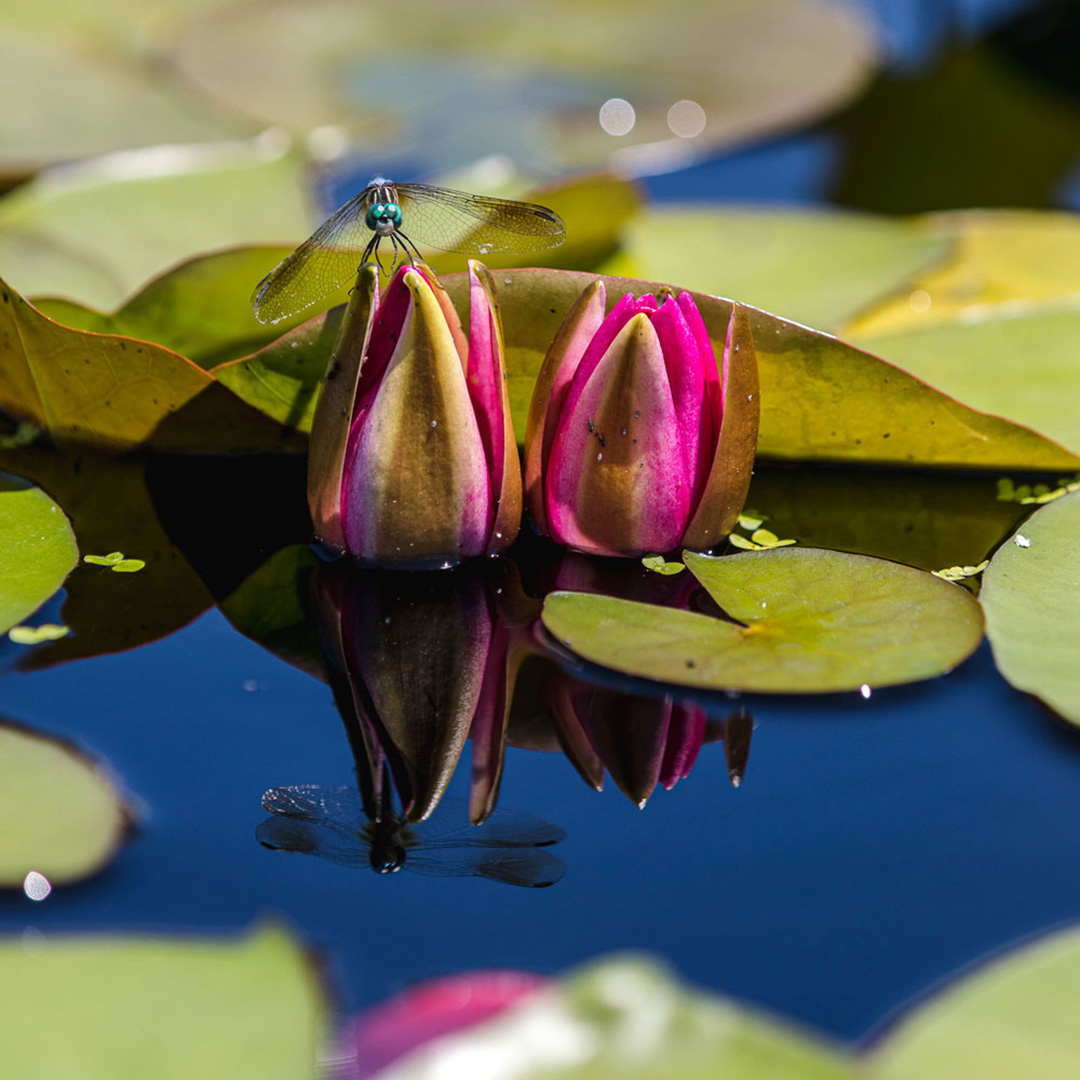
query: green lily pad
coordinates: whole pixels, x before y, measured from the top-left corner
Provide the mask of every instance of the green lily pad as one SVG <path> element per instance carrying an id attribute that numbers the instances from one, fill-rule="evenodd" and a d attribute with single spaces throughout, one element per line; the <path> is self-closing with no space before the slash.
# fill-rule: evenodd
<path id="1" fill-rule="evenodd" d="M 859 340 L 860 345 L 970 405 L 1037 430 L 1076 453 L 1080 453 L 1080 413 L 1075 404 L 1080 398 L 1080 370 L 1076 362 L 1076 342 L 1080 332 L 1080 303 L 1075 301 L 1051 311 L 1041 304 L 1032 309 L 1025 304 L 991 306 L 977 319 L 969 317 Z"/>
<path id="2" fill-rule="evenodd" d="M 1038 509 L 994 555 L 983 576 L 981 598 L 986 614 L 987 630 L 997 668 L 1012 685 L 1037 696 L 1069 721 L 1080 725 L 1080 677 L 1075 662 L 1080 643 L 1080 578 L 1076 569 L 1080 563 L 1080 491 L 1065 496 Z"/>
<path id="3" fill-rule="evenodd" d="M 626 173 L 668 169 L 728 144 L 799 125 L 836 107 L 861 88 L 876 57 L 869 26 L 850 7 L 793 0 L 720 0 L 704 6 L 692 0 L 673 0 L 662 8 L 639 3 L 621 19 L 606 0 L 547 6 L 518 5 L 512 12 L 494 0 L 473 4 L 468 18 L 437 0 L 413 4 L 409 17 L 389 20 L 373 35 L 368 12 L 345 0 L 300 6 L 279 0 L 254 7 L 235 5 L 189 22 L 178 34 L 171 58 L 179 74 L 204 94 L 262 122 L 303 132 L 333 124 L 344 144 L 358 154 L 407 153 L 433 171 L 498 152 L 539 167 L 561 171 L 599 165 L 616 156 Z M 611 98 L 630 98 L 636 111 L 632 130 L 612 135 L 599 124 L 600 107 Z M 701 121 L 683 126 L 669 112 L 679 102 Z M 603 42 L 603 49 L 582 47 L 582 42 Z"/>
<path id="4" fill-rule="evenodd" d="M 96 307 L 113 308 L 148 280 L 181 261 L 213 249 L 242 244 L 281 243 L 311 231 L 304 170 L 298 158 L 281 152 L 280 147 L 256 140 L 246 143 L 151 148 L 125 156 L 122 166 L 107 159 L 93 160 L 39 176 L 0 202 L 0 267 L 6 280 L 21 293 L 57 295 Z M 190 311 L 177 317 L 188 325 L 199 312 Z M 212 325 L 222 317 L 212 310 Z"/>
<path id="5" fill-rule="evenodd" d="M 256 322 L 249 300 L 256 283 L 290 252 L 291 248 L 249 246 L 198 256 L 177 265 L 149 283 L 112 314 L 105 314 L 71 300 L 50 296 L 33 299 L 34 306 L 45 315 L 69 327 L 100 333 L 121 335 L 159 344 L 183 355 L 205 369 L 251 353 L 275 340 L 296 321 L 269 327 Z M 334 302 L 347 300 L 344 291 Z"/>
<path id="6" fill-rule="evenodd" d="M 0 888 L 22 887 L 27 874 L 35 871 L 53 885 L 80 880 L 98 871 L 114 857 L 129 830 L 130 812 L 110 778 L 71 745 L 2 721 L 0 725 Z"/>
<path id="7" fill-rule="evenodd" d="M 1075 1022 L 1080 980 L 1080 932 L 1073 929 L 1046 937 L 979 968 L 918 1005 L 890 1033 L 869 1062 L 869 1076 L 877 1080 L 956 1080 L 960 1076 L 991 1080 L 1055 1080 L 1075 1074 L 1080 1059 L 1080 1033 Z"/>
<path id="8" fill-rule="evenodd" d="M 153 78 L 152 67 L 96 34 L 91 42 L 54 13 L 51 27 L 47 18 L 35 26 L 33 21 L 4 12 L 0 37 L 0 83 L 5 101 L 19 103 L 0 112 L 0 177 L 10 180 L 28 177 L 46 165 L 89 155 L 161 143 L 185 143 L 250 134 L 253 126 L 191 94 L 179 93 L 169 80 Z M 145 20 L 145 10 L 128 12 L 130 24 Z"/>
<path id="9" fill-rule="evenodd" d="M 166 451 L 288 449 L 287 433 L 218 384 L 213 377 L 179 354 L 150 342 L 68 328 L 42 315 L 13 289 L 0 280 L 0 408 L 47 431 L 58 444 L 81 444 L 116 452 L 147 444 Z"/>
<path id="10" fill-rule="evenodd" d="M 942 260 L 954 243 L 950 237 L 931 234 L 916 222 L 848 212 L 817 210 L 770 210 L 744 206 L 732 209 L 663 206 L 639 213 L 624 234 L 624 249 L 609 272 L 653 280 L 678 282 L 685 288 L 729 297 L 806 325 L 832 331 L 866 307 L 909 282 Z"/>
<path id="11" fill-rule="evenodd" d="M 973 410 L 892 365 L 832 337 L 762 311 L 749 308 L 760 372 L 762 403 L 759 454 L 776 459 L 928 466 L 1063 471 L 1080 467 L 1079 456 L 1030 429 Z M 597 275 L 549 269 L 506 269 L 495 274 L 506 338 L 510 401 L 516 432 L 523 435 L 536 378 L 545 352 L 571 303 Z M 279 422 L 307 431 L 313 411 L 312 401 L 328 357 L 332 336 L 324 324 L 341 313 L 315 317 L 257 355 L 214 368 L 213 374 L 247 402 Z M 730 300 L 694 293 L 716 349 L 722 348 L 731 309 Z M 661 289 L 662 283 L 604 276 L 610 305 L 628 291 L 639 293 Z M 450 273 L 441 279 L 462 315 L 467 318 L 467 277 Z"/>
<path id="12" fill-rule="evenodd" d="M 916 569 L 870 557 L 816 549 L 792 547 L 719 558 L 684 552 L 686 565 L 733 622 L 697 613 L 592 594 L 556 592 L 545 598 L 543 624 L 563 644 L 589 661 L 629 674 L 685 686 L 754 692 L 814 693 L 893 685 L 931 678 L 951 670 L 969 656 L 981 641 L 983 628 L 979 605 L 966 590 Z"/>
<path id="13" fill-rule="evenodd" d="M 35 611 L 58 590 L 78 560 L 78 549 L 72 528 L 60 507 L 41 490 L 23 481 L 0 473 L 0 634 L 4 633 Z"/>
<path id="14" fill-rule="evenodd" d="M 513 1063 L 488 1073 L 492 1077 L 528 1080 L 557 1077 L 563 1080 L 711 1080 L 726 1076 L 744 1080 L 853 1080 L 862 1073 L 836 1047 L 795 1027 L 777 1021 L 752 1008 L 681 986 L 667 971 L 652 962 L 626 956 L 595 963 L 527 997 L 494 1018 L 420 1048 L 394 1064 L 391 1072 L 402 1080 L 432 1080 L 445 1074 L 447 1062 L 504 1061 Z"/>
<path id="15" fill-rule="evenodd" d="M 1080 467 L 1080 457 L 1031 430 L 968 407 L 880 359 L 833 338 L 765 312 L 749 309 L 761 381 L 760 455 L 780 459 L 932 466 L 1066 470 Z M 545 352 L 573 301 L 596 275 L 550 270 L 505 270 L 496 275 L 507 346 L 511 405 L 516 432 L 523 434 L 533 386 Z M 694 294 L 716 349 L 722 348 L 732 302 L 698 292 Z M 609 305 L 628 292 L 656 291 L 662 283 L 605 277 Z M 467 283 L 461 275 L 449 275 L 442 280 L 461 312 L 467 306 Z"/>
<path id="16" fill-rule="evenodd" d="M 230 1080 L 253 1075 L 263 1080 L 301 1080 L 316 1076 L 316 1049 L 324 1023 L 322 998 L 312 967 L 293 940 L 272 926 L 238 941 L 124 937 L 50 937 L 45 948 L 30 948 L 18 938 L 0 942 L 0 1029 L 6 1066 L 18 1077 L 78 1077 L 89 1080 L 153 1077 L 157 1080 Z"/>

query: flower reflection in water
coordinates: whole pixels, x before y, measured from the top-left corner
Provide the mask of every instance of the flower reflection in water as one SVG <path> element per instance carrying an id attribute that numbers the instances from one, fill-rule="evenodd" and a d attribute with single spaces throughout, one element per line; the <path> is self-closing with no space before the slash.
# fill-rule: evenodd
<path id="1" fill-rule="evenodd" d="M 303 666 L 324 673 L 344 723 L 355 762 L 355 780 L 349 785 L 294 784 L 270 788 L 262 799 L 269 816 L 258 828 L 257 837 L 267 848 L 307 853 L 346 866 L 390 873 L 403 869 L 440 876 L 479 876 L 529 888 L 553 884 L 563 875 L 564 864 L 546 849 L 566 836 L 561 827 L 516 811 L 496 808 L 507 748 L 562 751 L 590 786 L 601 790 L 607 775 L 634 804 L 642 808 L 658 786 L 668 790 L 691 773 L 703 745 L 723 740 L 731 784 L 738 787 L 745 771 L 753 722 L 744 710 L 717 720 L 699 703 L 625 692 L 565 671 L 538 620 L 541 601 L 524 590 L 515 562 L 496 558 L 439 574 L 360 570 L 340 562 L 312 567 L 305 604 L 318 632 L 321 661 Z M 533 590 L 541 594 L 555 583 L 697 609 L 704 594 L 690 576 L 663 577 L 626 562 L 573 556 L 537 576 Z M 467 742 L 472 742 L 468 800 L 442 798 Z"/>

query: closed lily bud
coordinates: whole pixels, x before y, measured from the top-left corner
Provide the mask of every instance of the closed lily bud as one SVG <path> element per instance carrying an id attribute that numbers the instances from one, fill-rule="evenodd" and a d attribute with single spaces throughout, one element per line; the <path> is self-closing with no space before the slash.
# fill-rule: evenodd
<path id="1" fill-rule="evenodd" d="M 480 263 L 470 262 L 470 331 L 467 340 L 455 310 L 437 279 L 425 267 L 402 266 L 380 299 L 377 269 L 363 266 L 327 368 L 312 428 L 308 474 L 309 503 L 317 537 L 327 547 L 373 565 L 429 566 L 454 564 L 466 558 L 497 552 L 510 545 L 518 532 L 521 509 L 521 478 L 506 389 L 502 332 L 491 276 Z"/>
<path id="2" fill-rule="evenodd" d="M 759 408 L 756 357 L 746 309 L 733 304 L 720 365 L 692 294 L 624 296 L 605 318 L 606 290 L 599 279 L 585 290 L 568 314 L 545 359 L 530 408 L 525 451 L 526 501 L 535 526 L 559 543 L 591 554 L 632 556 L 673 551 L 683 546 L 706 551 L 733 530 L 748 490 L 756 444 Z"/>

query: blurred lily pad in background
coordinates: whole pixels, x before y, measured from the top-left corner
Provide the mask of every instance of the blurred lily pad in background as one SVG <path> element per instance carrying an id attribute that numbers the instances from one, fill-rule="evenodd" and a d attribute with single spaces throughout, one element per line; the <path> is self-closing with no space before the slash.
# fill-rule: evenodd
<path id="1" fill-rule="evenodd" d="M 112 860 L 128 833 L 131 814 L 114 782 L 99 767 L 67 743 L 0 720 L 0 888 L 24 887 L 32 899 L 43 899 L 54 885 L 70 883 L 95 873 Z M 7 984 L 7 975 L 0 961 L 0 983 Z M 35 880 L 26 881 L 31 873 L 37 877 L 36 889 L 44 895 L 34 895 Z"/>
<path id="2" fill-rule="evenodd" d="M 5 1062 L 14 1075 L 29 1077 L 79 1077 L 88 1080 L 153 1077 L 159 1080 L 229 1080 L 252 1075 L 265 1080 L 301 1080 L 315 1076 L 317 1044 L 322 1032 L 324 1004 L 311 964 L 294 941 L 279 929 L 267 927 L 239 941 L 125 937 L 54 937 L 0 942 L 0 1030 Z"/>
<path id="3" fill-rule="evenodd" d="M 435 0 L 412 0 L 396 8 L 393 19 L 379 18 L 376 9 L 342 0 L 320 0 L 302 5 L 275 0 L 268 3 L 231 5 L 185 22 L 168 54 L 176 72 L 199 94 L 258 122 L 321 135 L 367 157 L 411 158 L 430 174 L 498 152 L 542 170 L 594 167 L 615 158 L 622 171 L 641 174 L 676 167 L 725 145 L 793 127 L 831 111 L 862 89 L 878 58 L 872 29 L 852 7 L 819 0 L 724 0 L 707 5 L 677 0 L 660 7 L 638 0 L 626 5 L 604 0 L 508 6 L 491 0 L 471 4 L 466 13 Z M 602 103 L 633 100 L 632 114 L 618 107 L 602 118 Z"/>
<path id="4" fill-rule="evenodd" d="M 43 491 L 24 480 L 0 472 L 0 634 L 4 633 L 35 611 L 59 589 L 78 561 L 78 549 L 72 528 L 60 507 Z"/>

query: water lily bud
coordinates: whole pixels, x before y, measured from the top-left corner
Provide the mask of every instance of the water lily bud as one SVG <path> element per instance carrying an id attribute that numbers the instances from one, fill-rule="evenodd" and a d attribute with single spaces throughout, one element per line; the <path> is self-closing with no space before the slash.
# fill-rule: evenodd
<path id="1" fill-rule="evenodd" d="M 544 361 L 532 402 L 526 438 L 526 501 L 536 527 L 561 544 L 593 554 L 635 556 L 650 552 L 665 553 L 685 546 L 703 550 L 713 547 L 734 528 L 748 490 L 756 444 L 759 411 L 756 357 L 746 309 L 733 304 L 721 362 L 718 366 L 706 326 L 690 293 L 635 296 L 626 293 L 605 318 L 606 294 L 603 280 L 590 285 L 570 310 Z"/>
<path id="2" fill-rule="evenodd" d="M 521 481 L 506 389 L 502 330 L 490 274 L 477 262 L 470 263 L 470 327 L 467 341 L 456 313 L 442 287 L 425 267 L 402 266 L 380 300 L 376 270 L 363 267 L 326 371 L 313 425 L 308 474 L 309 503 L 317 537 L 328 547 L 369 564 L 410 566 L 451 565 L 465 558 L 501 551 L 515 539 L 520 520 Z"/>

